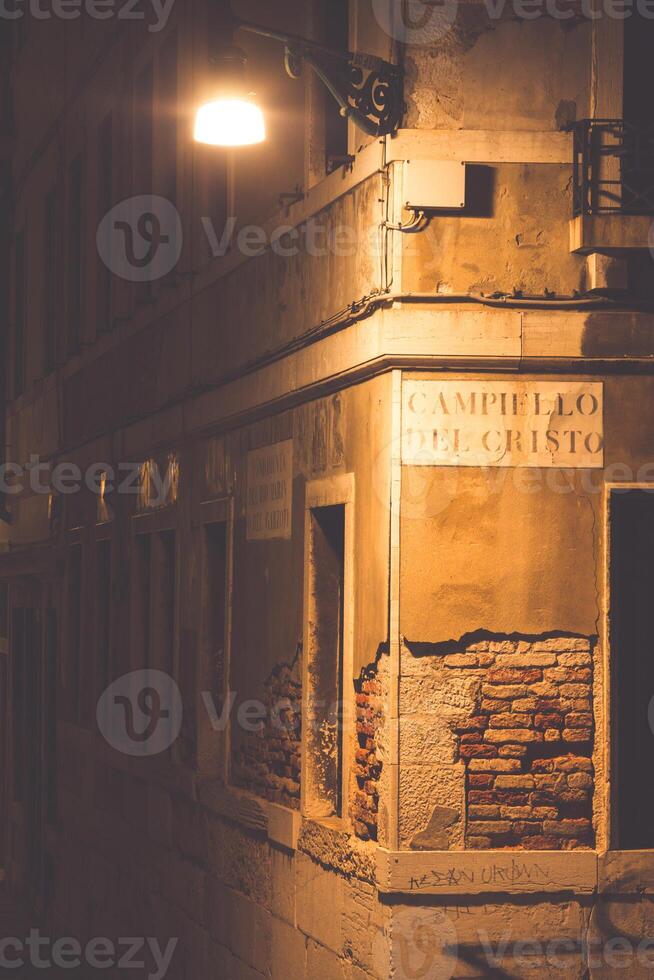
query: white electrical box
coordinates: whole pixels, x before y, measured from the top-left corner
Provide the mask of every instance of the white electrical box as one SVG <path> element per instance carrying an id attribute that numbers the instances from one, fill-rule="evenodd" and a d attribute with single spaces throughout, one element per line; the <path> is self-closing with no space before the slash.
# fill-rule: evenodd
<path id="1" fill-rule="evenodd" d="M 409 210 L 424 211 L 443 209 L 453 210 L 465 208 L 465 188 L 466 168 L 465 163 L 458 161 L 406 160 L 404 164 L 404 184 L 403 193 L 404 207 Z"/>

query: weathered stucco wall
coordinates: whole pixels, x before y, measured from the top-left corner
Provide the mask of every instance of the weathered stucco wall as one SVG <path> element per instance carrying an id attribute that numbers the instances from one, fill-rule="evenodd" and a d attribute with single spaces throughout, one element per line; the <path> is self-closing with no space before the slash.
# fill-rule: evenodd
<path id="1" fill-rule="evenodd" d="M 569 121 L 589 116 L 591 24 L 582 17 L 555 21 L 545 14 L 528 19 L 520 19 L 508 5 L 497 4 L 498 18 L 489 4 L 467 3 L 445 5 L 445 22 L 454 21 L 450 29 L 442 32 L 426 29 L 429 45 L 410 44 L 407 50 L 409 125 L 421 128 L 444 128 L 544 130 L 559 129 Z M 456 12 L 456 19 L 449 17 L 450 12 Z"/>
<path id="2" fill-rule="evenodd" d="M 515 290 L 539 296 L 548 290 L 561 296 L 587 289 L 585 257 L 569 253 L 569 223 L 572 212 L 572 191 L 569 165 L 505 164 L 468 164 L 466 182 L 466 207 L 458 216 L 435 214 L 423 233 L 404 236 L 403 249 L 406 291 L 452 293 L 511 293 Z"/>

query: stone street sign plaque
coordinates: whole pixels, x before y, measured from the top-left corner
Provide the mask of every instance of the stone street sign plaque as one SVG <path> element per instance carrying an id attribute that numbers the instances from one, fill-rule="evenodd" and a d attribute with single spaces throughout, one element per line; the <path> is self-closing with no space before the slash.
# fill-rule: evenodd
<path id="1" fill-rule="evenodd" d="M 293 441 L 291 439 L 247 453 L 247 505 L 246 509 L 247 525 L 247 540 L 258 540 L 280 538 L 291 538 L 292 530 Z"/>
<path id="2" fill-rule="evenodd" d="M 603 428 L 603 384 L 582 382 L 445 380 L 405 381 L 403 387 L 402 432 L 402 461 L 409 465 L 591 468 L 602 468 L 604 463 Z"/>

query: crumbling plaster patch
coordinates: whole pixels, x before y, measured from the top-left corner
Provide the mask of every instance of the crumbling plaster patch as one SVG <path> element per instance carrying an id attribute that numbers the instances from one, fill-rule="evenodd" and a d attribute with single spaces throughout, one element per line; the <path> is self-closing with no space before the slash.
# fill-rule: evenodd
<path id="1" fill-rule="evenodd" d="M 553 849 L 591 846 L 594 840 L 593 813 L 594 783 L 593 750 L 594 719 L 592 639 L 552 633 L 538 637 L 494 636 L 483 633 L 434 645 L 404 643 L 402 652 L 400 809 L 402 846 L 425 849 L 433 839 L 443 848 L 523 847 L 529 849 Z"/>
<path id="2" fill-rule="evenodd" d="M 549 129 L 561 126 L 561 105 L 566 103 L 565 119 L 569 116 L 569 105 L 576 103 L 581 111 L 588 101 L 587 81 L 580 67 L 579 48 L 589 42 L 582 34 L 589 28 L 581 16 L 563 21 L 543 16 L 534 21 L 522 19 L 514 5 L 496 3 L 497 13 L 481 4 L 459 4 L 455 23 L 449 31 L 428 45 L 409 45 L 407 49 L 407 126 L 419 128 L 484 128 L 504 128 Z M 519 48 L 523 51 L 524 68 L 520 77 L 503 78 L 504 68 L 516 63 L 510 54 Z M 490 72 L 496 79 L 491 104 L 483 88 Z"/>

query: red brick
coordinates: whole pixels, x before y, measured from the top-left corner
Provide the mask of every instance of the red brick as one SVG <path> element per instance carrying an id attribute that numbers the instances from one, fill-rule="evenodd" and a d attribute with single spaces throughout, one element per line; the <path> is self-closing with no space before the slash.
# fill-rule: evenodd
<path id="1" fill-rule="evenodd" d="M 495 804 L 495 798 L 492 792 L 488 792 L 475 790 L 470 790 L 468 793 L 468 804 Z"/>
<path id="2" fill-rule="evenodd" d="M 489 720 L 491 728 L 509 729 L 518 728 L 527 728 L 531 727 L 531 716 L 528 714 L 521 714 L 520 713 L 498 713 L 491 715 Z"/>
<path id="3" fill-rule="evenodd" d="M 544 821 L 544 831 L 547 835 L 567 837 L 573 837 L 584 836 L 592 831 L 592 826 L 590 820 L 584 819 L 565 819 L 558 821 Z"/>
<path id="4" fill-rule="evenodd" d="M 529 748 L 525 745 L 510 745 L 504 745 L 499 748 L 498 753 L 501 758 L 507 758 L 522 759 L 527 753 Z"/>
<path id="5" fill-rule="evenodd" d="M 591 729 L 583 728 L 577 728 L 571 729 L 567 728 L 562 731 L 563 740 L 569 742 L 586 742 L 592 740 L 592 733 Z"/>
<path id="6" fill-rule="evenodd" d="M 460 748 L 460 756 L 465 759 L 480 758 L 490 759 L 497 756 L 497 750 L 494 746 L 486 745 L 462 745 Z"/>
<path id="7" fill-rule="evenodd" d="M 534 724 L 537 729 L 557 729 L 562 727 L 563 719 L 561 715 L 556 713 L 550 713 L 546 714 L 536 714 L 534 720 Z"/>
<path id="8" fill-rule="evenodd" d="M 561 847 L 561 840 L 555 837 L 542 835 L 527 836 L 522 839 L 521 846 L 528 850 L 559 850 Z"/>
<path id="9" fill-rule="evenodd" d="M 569 728 L 592 728 L 593 724 L 593 717 L 591 713 L 571 712 L 566 717 L 566 726 Z"/>
<path id="10" fill-rule="evenodd" d="M 490 683 L 495 684 L 509 685 L 516 684 L 528 684 L 535 683 L 543 679 L 543 670 L 539 668 L 519 668 L 497 667 L 488 671 L 487 679 Z"/>
<path id="11" fill-rule="evenodd" d="M 470 788 L 481 789 L 487 789 L 493 786 L 495 776 L 491 775 L 473 774 L 472 773 L 468 775 L 468 783 Z"/>
<path id="12" fill-rule="evenodd" d="M 546 668 L 543 673 L 544 680 L 560 684 L 577 683 L 589 683 L 592 679 L 592 671 L 587 668 L 554 667 L 556 668 Z"/>

